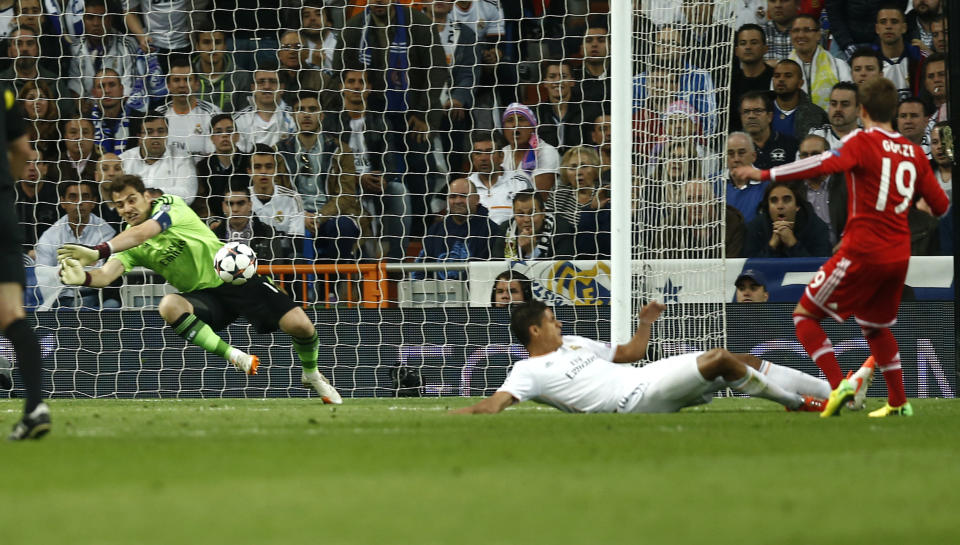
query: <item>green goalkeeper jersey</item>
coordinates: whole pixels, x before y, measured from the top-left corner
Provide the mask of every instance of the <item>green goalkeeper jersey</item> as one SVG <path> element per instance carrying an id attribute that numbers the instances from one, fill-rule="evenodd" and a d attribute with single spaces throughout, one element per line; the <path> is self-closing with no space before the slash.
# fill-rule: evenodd
<path id="1" fill-rule="evenodd" d="M 219 286 L 223 283 L 214 269 L 214 255 L 224 245 L 210 229 L 179 196 L 164 195 L 154 201 L 150 218 L 160 223 L 162 231 L 136 247 L 114 254 L 111 259 L 119 259 L 127 273 L 135 266 L 143 266 L 160 274 L 181 293 Z"/>

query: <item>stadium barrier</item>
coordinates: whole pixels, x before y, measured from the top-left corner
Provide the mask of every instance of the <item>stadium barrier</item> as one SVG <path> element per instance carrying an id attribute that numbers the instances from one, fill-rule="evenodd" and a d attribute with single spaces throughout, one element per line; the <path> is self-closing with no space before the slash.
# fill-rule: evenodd
<path id="1" fill-rule="evenodd" d="M 246 377 L 223 360 L 179 339 L 155 312 L 95 312 L 71 310 L 32 313 L 43 350 L 45 367 L 44 392 L 52 398 L 221 398 L 306 397 L 309 393 L 300 386 L 300 367 L 286 334 L 258 334 L 243 319 L 222 332 L 226 342 L 248 348 L 265 362 L 256 376 Z M 489 395 L 501 384 L 511 363 L 526 353 L 510 336 L 508 309 L 447 307 L 441 308 L 339 308 L 306 310 L 319 329 L 321 369 L 346 397 L 391 397 L 397 394 L 397 370 L 413 371 L 420 381 L 415 393 L 428 396 Z M 955 397 L 957 389 L 954 337 L 955 319 L 952 302 L 903 302 L 898 323 L 893 330 L 900 344 L 906 389 L 910 397 Z M 820 373 L 795 339 L 791 316 L 793 304 L 726 305 L 729 350 L 751 353 L 812 374 Z M 563 306 L 555 309 L 567 333 L 609 339 L 609 306 Z M 869 355 L 858 325 L 849 320 L 842 324 L 823 322 L 844 369 L 854 369 Z M 884 396 L 885 385 L 879 376 L 870 391 L 871 396 Z M 2 338 L 0 354 L 14 360 L 12 346 Z"/>

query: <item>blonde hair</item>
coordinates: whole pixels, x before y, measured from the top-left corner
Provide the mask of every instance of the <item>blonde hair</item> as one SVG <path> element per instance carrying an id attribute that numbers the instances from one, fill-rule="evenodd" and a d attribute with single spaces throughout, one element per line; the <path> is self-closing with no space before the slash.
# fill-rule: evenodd
<path id="1" fill-rule="evenodd" d="M 569 172 L 569 166 L 579 159 L 586 162 L 587 166 L 594 169 L 595 173 L 594 181 L 595 185 L 600 179 L 602 162 L 598 152 L 590 146 L 580 145 L 571 148 L 563 155 L 560 166 Z M 566 174 L 561 173 L 561 182 L 567 185 L 573 185 L 566 183 Z"/>

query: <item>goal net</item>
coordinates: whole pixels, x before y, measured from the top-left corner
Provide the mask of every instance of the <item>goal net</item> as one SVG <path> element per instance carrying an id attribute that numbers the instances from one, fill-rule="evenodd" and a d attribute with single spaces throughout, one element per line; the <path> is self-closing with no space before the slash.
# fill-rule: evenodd
<path id="1" fill-rule="evenodd" d="M 177 288 L 140 266 L 103 291 L 61 285 L 57 275 L 56 248 L 67 241 L 96 245 L 127 226 L 101 187 L 123 174 L 139 174 L 147 187 L 181 197 L 224 241 L 241 240 L 256 250 L 261 270 L 306 308 L 321 337 L 320 366 L 345 396 L 490 394 L 502 381 L 511 362 L 526 354 L 509 333 L 509 310 L 496 302 L 532 296 L 554 305 L 567 333 L 611 340 L 611 301 L 631 301 L 619 319 L 633 320 L 643 303 L 655 299 L 669 304 L 654 333 L 654 357 L 723 345 L 724 231 L 721 136 L 726 130 L 732 24 L 726 1 L 632 2 L 630 36 L 611 38 L 611 2 L 580 0 L 537 2 L 414 0 L 410 2 L 323 0 L 200 1 L 114 0 L 18 0 L 7 33 L 9 63 L 1 77 L 17 99 L 33 151 L 17 187 L 28 275 L 27 301 L 43 341 L 47 395 L 55 397 L 219 397 L 307 396 L 299 381 L 299 361 L 285 333 L 261 334 L 242 318 L 219 333 L 226 342 L 259 355 L 265 363 L 253 378 L 178 337 L 156 312 L 160 299 Z M 611 137 L 622 125 L 629 132 L 629 170 L 625 183 L 612 177 Z M 631 64 L 622 105 L 630 114 L 613 118 L 611 64 L 619 56 Z M 615 290 L 609 259 L 629 253 L 628 288 Z M 625 230 L 618 236 L 612 209 L 629 201 Z M 617 184 L 626 183 L 624 202 L 611 202 Z M 14 358 L 8 343 L 0 340 L 0 355 Z"/>

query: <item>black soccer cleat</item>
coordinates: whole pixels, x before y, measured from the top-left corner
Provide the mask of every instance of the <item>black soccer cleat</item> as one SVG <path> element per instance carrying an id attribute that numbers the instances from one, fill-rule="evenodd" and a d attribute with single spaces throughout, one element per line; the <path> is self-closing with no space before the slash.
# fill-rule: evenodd
<path id="1" fill-rule="evenodd" d="M 40 403 L 29 415 L 25 415 L 13 428 L 13 429 L 7 440 L 14 441 L 28 439 L 39 439 L 51 430 L 51 420 L 49 408 L 46 403 Z"/>

